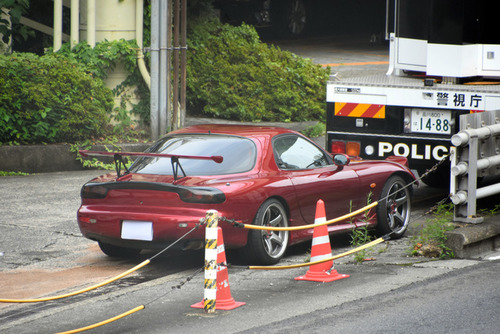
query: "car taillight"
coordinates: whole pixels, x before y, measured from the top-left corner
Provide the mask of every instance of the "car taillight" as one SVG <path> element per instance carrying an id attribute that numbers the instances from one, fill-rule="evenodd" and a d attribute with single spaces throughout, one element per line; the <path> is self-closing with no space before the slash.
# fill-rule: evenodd
<path id="1" fill-rule="evenodd" d="M 84 185 L 81 190 L 81 197 L 83 198 L 96 199 L 102 199 L 106 197 L 109 189 L 104 186 L 96 185 Z"/>
<path id="2" fill-rule="evenodd" d="M 360 156 L 360 150 L 361 146 L 359 142 L 347 142 L 346 147 L 346 151 L 345 153 L 350 156 Z"/>
<path id="3" fill-rule="evenodd" d="M 90 223 L 90 217 L 80 216 L 79 214 L 78 219 L 79 221 L 83 223 Z"/>
<path id="4" fill-rule="evenodd" d="M 346 147 L 345 142 L 341 141 L 334 141 L 332 142 L 330 147 L 331 151 L 332 154 L 341 153 L 346 153 Z"/>
<path id="5" fill-rule="evenodd" d="M 189 203 L 214 204 L 223 203 L 226 198 L 223 192 L 217 189 L 213 188 L 186 188 L 185 189 L 181 189 L 178 193 L 182 201 Z"/>
<path id="6" fill-rule="evenodd" d="M 78 214 L 78 221 L 82 223 L 93 224 L 94 224 L 98 221 L 94 218 L 92 218 Z"/>

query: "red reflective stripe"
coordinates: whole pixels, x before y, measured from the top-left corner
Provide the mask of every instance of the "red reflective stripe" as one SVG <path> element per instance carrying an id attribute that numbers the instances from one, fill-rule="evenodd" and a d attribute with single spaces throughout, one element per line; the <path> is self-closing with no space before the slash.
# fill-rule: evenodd
<path id="1" fill-rule="evenodd" d="M 361 117 L 369 118 L 373 118 L 383 107 L 383 105 L 375 105 L 371 104 L 373 105 L 369 105 L 368 109 L 363 113 Z"/>
<path id="2" fill-rule="evenodd" d="M 344 103 L 335 103 L 335 116 L 353 117 L 372 118 L 385 118 L 385 105 L 373 104 Z"/>
<path id="3" fill-rule="evenodd" d="M 356 103 L 345 103 L 345 105 L 344 105 L 337 111 L 334 113 L 338 116 L 349 116 L 349 114 L 359 105 Z M 340 103 L 339 105 L 341 105 Z"/>

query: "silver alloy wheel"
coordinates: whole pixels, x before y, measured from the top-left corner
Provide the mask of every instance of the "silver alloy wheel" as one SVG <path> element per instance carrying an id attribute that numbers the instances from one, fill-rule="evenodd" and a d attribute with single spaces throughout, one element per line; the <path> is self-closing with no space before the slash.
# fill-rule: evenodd
<path id="1" fill-rule="evenodd" d="M 409 224 L 411 212 L 411 192 L 409 187 L 406 187 L 407 183 L 399 176 L 392 176 L 385 184 L 381 195 L 381 199 L 388 198 L 380 203 L 377 211 L 378 219 L 379 219 L 377 227 L 379 233 L 384 234 L 391 233 L 391 238 L 396 239 L 402 237 L 406 230 Z"/>
<path id="2" fill-rule="evenodd" d="M 410 210 L 409 209 L 410 205 L 409 198 L 409 190 L 403 189 L 404 185 L 399 183 L 394 183 L 390 189 L 388 194 L 391 194 L 388 199 L 387 212 L 389 226 L 393 232 L 398 233 L 406 229 L 409 222 L 410 215 L 409 214 Z"/>
<path id="3" fill-rule="evenodd" d="M 288 231 L 261 231 L 261 241 L 268 256 L 275 259 L 281 257 L 284 253 L 288 243 Z M 279 202 L 275 201 L 270 203 L 265 209 L 264 213 L 262 216 L 262 221 L 258 224 L 262 226 L 279 227 L 287 227 L 288 225 L 286 212 L 283 207 Z"/>

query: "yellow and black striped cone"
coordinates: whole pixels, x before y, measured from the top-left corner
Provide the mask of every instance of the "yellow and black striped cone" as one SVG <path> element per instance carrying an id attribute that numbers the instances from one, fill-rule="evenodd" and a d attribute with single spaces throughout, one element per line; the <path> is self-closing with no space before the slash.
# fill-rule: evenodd
<path id="1" fill-rule="evenodd" d="M 237 302 L 232 298 L 229 284 L 225 250 L 223 239 L 222 229 L 219 227 L 217 227 L 217 266 L 216 283 L 216 289 L 215 310 L 231 310 L 246 304 L 243 302 Z M 204 308 L 205 302 L 205 299 L 199 303 L 190 306 L 196 308 Z"/>

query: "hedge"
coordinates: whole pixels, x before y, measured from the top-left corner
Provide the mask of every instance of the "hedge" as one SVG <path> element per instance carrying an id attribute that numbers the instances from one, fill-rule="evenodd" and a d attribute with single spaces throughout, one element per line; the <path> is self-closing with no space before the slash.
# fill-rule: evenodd
<path id="1" fill-rule="evenodd" d="M 103 82 L 85 71 L 78 63 L 67 58 L 56 54 L 49 54 L 40 57 L 30 53 L 15 53 L 11 55 L 0 55 L 0 120 L 2 124 L 0 128 L 0 143 L 15 143 L 19 144 L 40 143 L 71 142 L 105 135 L 109 121 L 107 115 L 113 110 L 113 95 L 110 89 L 104 86 Z"/>

